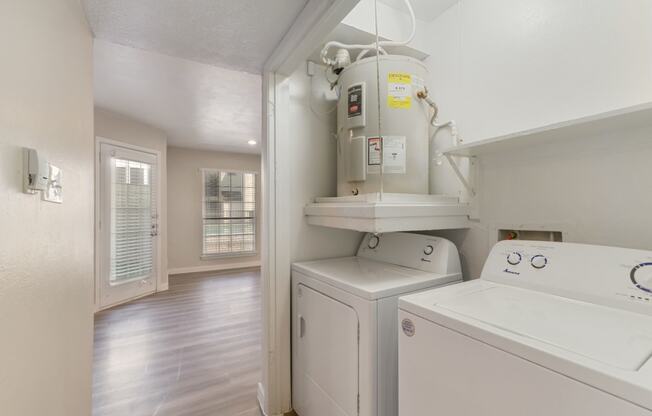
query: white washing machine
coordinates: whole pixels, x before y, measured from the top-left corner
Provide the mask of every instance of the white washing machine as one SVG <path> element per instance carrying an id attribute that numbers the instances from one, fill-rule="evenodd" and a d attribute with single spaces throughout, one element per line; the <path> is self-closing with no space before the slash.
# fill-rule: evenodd
<path id="1" fill-rule="evenodd" d="M 560 243 L 513 241 L 498 243 L 490 253 L 480 279 L 401 298 L 399 318 L 405 331 L 399 332 L 399 416 L 409 416 L 432 414 L 451 416 L 483 415 L 488 416 L 652 416 L 652 252 L 608 247 Z"/>
<path id="2" fill-rule="evenodd" d="M 293 264 L 292 270 L 292 341 L 293 407 L 300 416 L 397 416 L 398 331 L 397 316 L 398 296 L 461 281 L 460 262 L 457 249 L 450 241 L 435 237 L 404 233 L 392 233 L 379 236 L 368 234 L 364 238 L 355 257 L 340 258 Z"/>

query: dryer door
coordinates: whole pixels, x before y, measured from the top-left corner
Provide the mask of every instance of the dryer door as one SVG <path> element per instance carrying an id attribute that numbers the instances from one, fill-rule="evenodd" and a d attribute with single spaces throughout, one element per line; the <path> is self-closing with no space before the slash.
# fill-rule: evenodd
<path id="1" fill-rule="evenodd" d="M 358 318 L 356 312 L 347 305 L 300 284 L 297 289 L 295 318 L 297 323 L 296 346 L 296 360 L 298 380 L 292 384 L 300 391 L 295 391 L 295 409 L 301 416 L 354 416 L 358 414 L 358 356 L 359 352 L 358 335 Z"/>

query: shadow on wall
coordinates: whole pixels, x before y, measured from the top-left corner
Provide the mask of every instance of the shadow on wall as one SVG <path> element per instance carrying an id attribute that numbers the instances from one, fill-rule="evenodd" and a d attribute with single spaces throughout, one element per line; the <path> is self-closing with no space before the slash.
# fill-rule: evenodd
<path id="1" fill-rule="evenodd" d="M 5 173 L 2 177 L 11 178 L 9 183 L 5 184 L 18 193 L 23 193 L 23 151 L 21 147 L 6 145 L 2 145 L 0 148 L 0 154 L 4 155 L 1 166 L 2 166 Z"/>

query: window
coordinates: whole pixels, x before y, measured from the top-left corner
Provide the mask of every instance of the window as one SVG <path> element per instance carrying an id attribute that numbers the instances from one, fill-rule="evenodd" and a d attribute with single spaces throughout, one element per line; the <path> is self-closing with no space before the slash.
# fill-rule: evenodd
<path id="1" fill-rule="evenodd" d="M 152 165 L 148 163 L 112 158 L 111 163 L 111 231 L 110 284 L 117 284 L 147 275 L 152 272 L 153 262 L 152 224 L 156 214 L 156 207 L 152 204 L 152 200 L 155 196 L 152 184 Z"/>
<path id="2" fill-rule="evenodd" d="M 202 257 L 247 255 L 256 253 L 256 174 L 245 172 L 232 172 L 208 169 L 202 169 L 203 181 L 203 225 L 203 250 Z"/>

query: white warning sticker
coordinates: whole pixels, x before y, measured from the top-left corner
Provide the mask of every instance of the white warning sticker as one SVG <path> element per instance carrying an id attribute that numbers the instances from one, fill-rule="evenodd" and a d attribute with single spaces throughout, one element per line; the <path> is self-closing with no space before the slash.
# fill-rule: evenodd
<path id="1" fill-rule="evenodd" d="M 380 172 L 381 156 L 382 154 L 383 168 L 383 172 L 389 174 L 406 174 L 406 136 L 384 136 L 382 140 L 377 137 L 372 137 L 368 138 L 367 173 L 373 174 Z"/>
<path id="2" fill-rule="evenodd" d="M 368 149 L 367 162 L 368 166 L 380 166 L 381 164 L 382 145 L 380 137 L 369 137 L 367 145 Z"/>
<path id="3" fill-rule="evenodd" d="M 389 173 L 406 174 L 406 138 L 402 136 L 385 136 L 383 142 L 383 159 L 384 173 Z"/>

